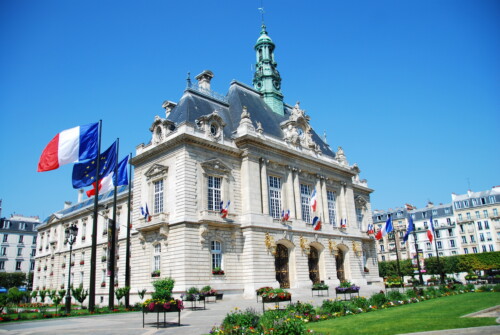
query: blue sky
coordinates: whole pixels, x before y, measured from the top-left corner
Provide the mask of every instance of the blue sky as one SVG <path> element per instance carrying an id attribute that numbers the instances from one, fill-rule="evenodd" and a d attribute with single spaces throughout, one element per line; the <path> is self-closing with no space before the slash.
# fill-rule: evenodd
<path id="1" fill-rule="evenodd" d="M 328 143 L 335 149 L 342 146 L 350 163 L 357 163 L 373 192 L 372 209 L 386 209 L 409 203 L 422 208 L 429 199 L 435 203 L 451 202 L 451 192 L 465 193 L 469 186 L 475 191 L 488 189 L 499 184 L 500 149 L 500 2 L 493 0 L 272 1 L 264 2 L 266 26 L 276 46 L 275 55 L 282 78 L 282 89 L 287 103 L 293 104 L 298 100 L 310 116 L 312 125 L 319 134 L 327 133 Z M 255 57 L 253 47 L 260 31 L 260 1 L 124 1 L 35 1 L 3 0 L 0 5 L 0 197 L 3 201 L 3 217 L 14 213 L 44 217 L 62 208 L 65 200 L 76 202 L 77 194 L 71 187 L 71 165 L 46 173 L 36 173 L 38 159 L 45 145 L 61 130 L 103 119 L 103 149 L 119 136 L 121 156 L 135 151 L 136 145 L 150 141 L 149 128 L 156 115 L 164 115 L 161 106 L 164 100 L 178 101 L 184 90 L 187 71 L 193 77 L 207 68 L 215 73 L 211 88 L 225 95 L 232 78 L 251 85 Z"/>

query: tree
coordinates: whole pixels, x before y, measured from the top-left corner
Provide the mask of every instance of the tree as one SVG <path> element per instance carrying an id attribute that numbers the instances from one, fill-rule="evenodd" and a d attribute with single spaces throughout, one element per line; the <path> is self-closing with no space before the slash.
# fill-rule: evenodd
<path id="1" fill-rule="evenodd" d="M 87 297 L 88 295 L 88 290 L 84 290 L 83 287 L 83 285 L 81 285 L 77 288 L 71 288 L 71 292 L 73 297 L 81 304 L 81 308 L 83 308 L 83 303 Z"/>
<path id="2" fill-rule="evenodd" d="M 49 294 L 52 301 L 55 304 L 56 308 L 56 314 L 58 314 L 58 306 L 60 303 L 62 299 L 62 298 L 58 293 L 56 290 L 51 290 Z"/>
<path id="3" fill-rule="evenodd" d="M 24 286 L 26 283 L 26 274 L 21 272 L 9 273 L 3 272 L 5 273 L 0 273 L 0 286 L 3 287 L 8 288 Z"/>
<path id="4" fill-rule="evenodd" d="M 130 290 L 130 287 L 126 286 L 127 287 L 119 288 L 115 291 L 115 294 L 118 301 L 119 302 L 123 297 L 127 295 Z"/>
<path id="5" fill-rule="evenodd" d="M 13 287 L 8 290 L 7 297 L 8 301 L 16 305 L 16 313 L 19 313 L 19 304 L 25 296 L 25 293 L 20 291 L 19 290 L 17 287 Z"/>

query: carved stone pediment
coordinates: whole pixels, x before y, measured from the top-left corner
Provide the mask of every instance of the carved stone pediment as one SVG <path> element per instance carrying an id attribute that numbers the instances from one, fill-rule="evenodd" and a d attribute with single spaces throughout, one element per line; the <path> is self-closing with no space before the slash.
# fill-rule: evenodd
<path id="1" fill-rule="evenodd" d="M 299 146 L 317 151 L 319 150 L 319 146 L 314 141 L 312 138 L 312 128 L 309 123 L 310 118 L 306 115 L 304 110 L 300 109 L 299 103 L 298 101 L 292 110 L 291 114 L 288 120 L 282 122 L 280 126 L 284 134 L 284 141 L 293 145 Z"/>
<path id="2" fill-rule="evenodd" d="M 219 159 L 212 159 L 201 163 L 201 166 L 205 172 L 205 173 L 210 174 L 222 175 L 226 175 L 230 174 L 231 169 Z"/>
<path id="3" fill-rule="evenodd" d="M 195 122 L 198 128 L 204 132 L 207 137 L 215 141 L 217 141 L 223 138 L 223 130 L 226 125 L 222 118 L 218 113 L 218 111 L 214 111 L 212 114 L 204 115 L 197 119 Z"/>
<path id="4" fill-rule="evenodd" d="M 166 175 L 168 171 L 168 167 L 163 165 L 157 164 L 155 164 L 147 170 L 144 174 L 147 178 L 147 180 L 154 179 L 165 176 Z"/>

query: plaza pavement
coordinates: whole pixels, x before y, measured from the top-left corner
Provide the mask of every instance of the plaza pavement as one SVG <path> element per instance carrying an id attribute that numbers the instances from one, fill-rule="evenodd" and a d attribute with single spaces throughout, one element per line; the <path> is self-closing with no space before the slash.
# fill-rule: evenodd
<path id="1" fill-rule="evenodd" d="M 262 303 L 252 299 L 245 299 L 240 295 L 224 295 L 224 299 L 215 303 L 206 303 L 206 310 L 191 310 L 187 308 L 181 312 L 181 326 L 177 327 L 177 313 L 167 313 L 166 321 L 171 323 L 164 327 L 162 323 L 159 329 L 156 328 L 156 313 L 146 314 L 146 325 L 142 328 L 142 320 L 143 316 L 141 312 L 110 314 L 67 318 L 42 320 L 13 323 L 0 324 L 0 334 L 24 335 L 33 334 L 50 335 L 65 334 L 74 335 L 79 334 L 120 335 L 139 334 L 143 335 L 156 334 L 196 335 L 203 334 L 208 334 L 214 325 L 219 325 L 228 312 L 237 308 L 244 310 L 248 308 L 253 308 L 258 312 L 262 312 Z M 480 335 L 500 335 L 500 326 L 496 326 L 436 331 L 421 333 L 413 333 L 413 335 L 453 335 L 457 334 Z M 311 296 L 311 291 L 304 289 L 291 289 L 293 302 L 299 301 L 311 303 L 316 306 L 320 305 L 324 299 L 335 298 L 335 293 L 330 292 L 329 297 L 323 296 Z M 370 296 L 378 290 L 365 288 L 360 291 L 360 296 Z M 489 311 L 487 316 L 495 316 L 500 319 L 500 307 Z M 266 304 L 267 308 L 273 308 L 274 304 Z M 164 316 L 160 315 L 160 321 Z M 188 301 L 186 307 L 190 306 Z"/>

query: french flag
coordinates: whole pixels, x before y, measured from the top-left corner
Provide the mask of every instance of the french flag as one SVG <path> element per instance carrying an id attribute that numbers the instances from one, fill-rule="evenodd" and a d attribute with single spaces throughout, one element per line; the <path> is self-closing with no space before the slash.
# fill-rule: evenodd
<path id="1" fill-rule="evenodd" d="M 229 200 L 227 204 L 224 208 L 223 205 L 223 201 L 221 201 L 220 204 L 220 212 L 221 218 L 226 218 L 228 214 L 228 208 L 230 204 L 230 202 Z"/>
<path id="2" fill-rule="evenodd" d="M 119 162 L 117 169 L 117 178 L 114 178 L 114 170 L 107 175 L 99 180 L 99 193 L 105 193 L 112 190 L 115 186 L 128 185 L 128 176 L 127 169 L 129 156 L 126 156 L 123 160 Z M 96 182 L 92 183 L 93 188 L 85 193 L 90 197 L 95 195 L 96 187 Z"/>
<path id="3" fill-rule="evenodd" d="M 97 157 L 98 147 L 98 137 L 99 123 L 86 124 L 88 125 L 79 126 L 65 130 L 56 135 L 48 144 L 43 151 L 38 164 L 38 172 L 43 172 L 56 169 L 63 165 L 77 162 Z"/>
<path id="4" fill-rule="evenodd" d="M 316 189 L 314 189 L 311 195 L 310 201 L 310 205 L 311 207 L 313 212 L 316 212 L 317 204 L 317 196 Z"/>
<path id="5" fill-rule="evenodd" d="M 145 221 L 150 222 L 151 220 L 151 216 L 150 216 L 148 207 L 147 203 L 144 203 L 144 205 L 140 207 L 141 215 L 144 217 Z"/>
<path id="6" fill-rule="evenodd" d="M 316 231 L 320 230 L 321 228 L 321 219 L 317 216 L 315 216 L 312 222 L 313 229 Z"/>
<path id="7" fill-rule="evenodd" d="M 390 215 L 389 216 L 384 227 L 378 231 L 376 235 L 375 236 L 376 240 L 380 240 L 384 236 L 391 232 L 393 230 L 392 219 Z"/>
<path id="8" fill-rule="evenodd" d="M 281 221 L 284 222 L 289 220 L 290 216 L 290 210 L 285 211 L 283 210 L 281 214 Z"/>
<path id="9" fill-rule="evenodd" d="M 347 223 L 347 219 L 341 219 L 341 222 L 340 227 L 342 228 L 346 228 Z"/>
<path id="10" fill-rule="evenodd" d="M 369 235 L 374 234 L 374 228 L 373 224 L 368 224 L 367 230 L 367 234 Z"/>
<path id="11" fill-rule="evenodd" d="M 427 236 L 429 240 L 431 243 L 433 242 L 434 232 L 433 222 L 432 213 L 430 217 L 430 222 L 427 231 Z"/>

